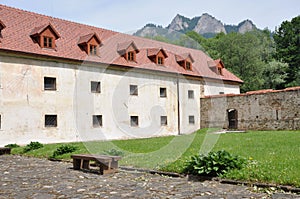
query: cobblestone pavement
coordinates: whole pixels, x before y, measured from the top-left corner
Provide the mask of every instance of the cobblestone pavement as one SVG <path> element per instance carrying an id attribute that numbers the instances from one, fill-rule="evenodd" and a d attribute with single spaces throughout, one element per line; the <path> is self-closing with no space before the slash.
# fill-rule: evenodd
<path id="1" fill-rule="evenodd" d="M 202 182 L 196 181 L 188 181 L 187 178 L 169 177 L 140 172 L 121 171 L 115 174 L 103 175 L 92 173 L 73 170 L 71 163 L 63 162 L 54 162 L 44 159 L 31 158 L 20 156 L 4 155 L 0 157 L 0 198 L 36 198 L 38 199 L 61 198 L 153 198 L 230 198 L 299 198 L 299 195 L 280 193 L 269 194 L 252 192 L 250 187 L 222 184 L 216 181 L 206 181 Z"/>

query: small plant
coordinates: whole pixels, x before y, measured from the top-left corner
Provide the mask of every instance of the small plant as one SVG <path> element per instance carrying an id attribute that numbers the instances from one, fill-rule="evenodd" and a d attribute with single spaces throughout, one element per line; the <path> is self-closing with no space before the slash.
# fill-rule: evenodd
<path id="1" fill-rule="evenodd" d="M 68 144 L 70 145 L 62 145 L 60 146 L 54 151 L 52 156 L 50 156 L 54 158 L 60 155 L 67 154 L 67 153 L 71 153 L 77 150 L 79 148 L 76 146 L 72 145 Z"/>
<path id="2" fill-rule="evenodd" d="M 232 155 L 226 151 L 222 150 L 220 151 L 207 153 L 209 154 L 205 156 L 206 155 L 199 154 L 201 155 L 192 156 L 190 161 L 188 161 L 184 170 L 185 173 L 197 175 L 216 177 L 214 176 L 220 176 L 228 172 L 229 170 L 234 169 L 241 169 L 246 163 L 246 159 L 245 159 L 241 157 Z"/>
<path id="3" fill-rule="evenodd" d="M 38 149 L 43 147 L 43 144 L 42 144 L 38 142 L 30 142 L 30 144 L 26 145 L 23 150 L 24 154 L 25 153 L 29 151 Z"/>
<path id="4" fill-rule="evenodd" d="M 16 148 L 21 147 L 19 145 L 15 144 L 9 144 L 5 145 L 5 147 L 9 148 L 13 149 L 11 148 Z"/>
<path id="5" fill-rule="evenodd" d="M 122 151 L 114 149 L 109 149 L 111 150 L 105 150 L 104 153 L 108 155 L 119 156 L 124 156 L 124 153 Z"/>

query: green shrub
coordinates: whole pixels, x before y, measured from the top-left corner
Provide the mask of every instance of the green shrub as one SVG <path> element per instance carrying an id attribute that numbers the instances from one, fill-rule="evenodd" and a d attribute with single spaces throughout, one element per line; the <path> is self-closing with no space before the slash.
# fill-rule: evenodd
<path id="1" fill-rule="evenodd" d="M 184 170 L 185 173 L 204 176 L 212 176 L 210 177 L 220 176 L 224 174 L 228 171 L 232 169 L 241 169 L 246 163 L 246 159 L 245 159 L 241 157 L 232 155 L 226 151 L 222 150 L 220 151 L 207 153 L 209 154 L 205 156 L 206 155 L 199 154 L 201 155 L 192 156 L 190 161 L 188 161 Z"/>
<path id="2" fill-rule="evenodd" d="M 32 150 L 38 149 L 43 147 L 43 144 L 42 144 L 38 142 L 30 142 L 30 144 L 26 145 L 23 150 L 24 154 L 25 153 Z"/>
<path id="3" fill-rule="evenodd" d="M 21 147 L 19 145 L 15 144 L 8 144 L 4 146 L 9 148 L 13 149 L 11 148 L 16 148 Z"/>
<path id="4" fill-rule="evenodd" d="M 56 157 L 60 155 L 61 155 L 74 152 L 75 151 L 79 148 L 78 147 L 73 145 L 62 145 L 60 146 L 54 151 L 52 156 L 50 156 L 54 158 Z"/>
<path id="5" fill-rule="evenodd" d="M 109 149 L 111 150 L 105 150 L 104 153 L 108 155 L 119 156 L 124 156 L 124 153 L 122 151 L 114 149 Z"/>

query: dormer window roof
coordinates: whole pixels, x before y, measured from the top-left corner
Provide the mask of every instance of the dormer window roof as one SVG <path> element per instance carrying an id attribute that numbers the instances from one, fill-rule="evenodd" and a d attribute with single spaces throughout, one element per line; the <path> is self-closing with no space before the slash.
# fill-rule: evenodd
<path id="1" fill-rule="evenodd" d="M 53 26 L 50 23 L 48 24 L 37 27 L 33 29 L 30 35 L 34 41 L 38 43 L 42 48 L 55 48 L 55 42 L 60 36 Z"/>
<path id="2" fill-rule="evenodd" d="M 0 20 L 0 33 L 1 31 L 2 30 L 6 27 L 4 23 Z"/>
<path id="3" fill-rule="evenodd" d="M 160 48 L 155 48 L 151 49 L 148 49 L 147 54 L 148 58 L 153 62 L 159 65 L 164 65 L 165 61 L 165 60 L 168 56 L 164 49 Z"/>
<path id="4" fill-rule="evenodd" d="M 96 33 L 91 33 L 80 37 L 78 43 L 78 44 L 82 50 L 83 50 L 89 55 L 98 55 L 98 52 L 99 46 L 101 43 L 101 41 Z"/>
<path id="5" fill-rule="evenodd" d="M 177 63 L 185 69 L 188 70 L 192 70 L 192 64 L 194 61 L 194 60 L 190 53 L 184 53 L 186 54 L 179 55 L 175 55 L 175 56 Z"/>
<path id="6" fill-rule="evenodd" d="M 117 48 L 118 53 L 122 56 L 128 61 L 136 61 L 136 54 L 140 52 L 139 51 L 135 43 L 133 42 L 135 41 L 127 41 L 129 42 L 119 43 L 118 46 L 118 50 Z"/>
<path id="7" fill-rule="evenodd" d="M 220 60 L 222 59 L 216 59 L 218 60 L 213 60 L 208 62 L 208 65 L 210 69 L 214 72 L 219 75 L 223 75 L 223 70 L 221 69 L 225 68 L 224 65 L 224 63 Z"/>

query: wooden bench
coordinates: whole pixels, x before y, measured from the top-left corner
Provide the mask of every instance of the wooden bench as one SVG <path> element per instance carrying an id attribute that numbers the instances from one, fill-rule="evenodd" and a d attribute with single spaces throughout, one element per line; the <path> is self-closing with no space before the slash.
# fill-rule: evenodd
<path id="1" fill-rule="evenodd" d="M 98 155 L 88 154 L 74 154 L 76 155 L 71 155 L 71 157 L 73 160 L 73 168 L 76 170 L 90 170 L 90 161 L 94 161 L 96 164 L 96 166 L 99 166 L 101 175 L 106 174 L 113 173 L 117 171 L 118 169 L 118 162 L 121 158 L 122 157 L 118 156 Z"/>
<path id="2" fill-rule="evenodd" d="M 0 147 L 0 155 L 9 154 L 11 153 L 11 148 L 5 147 Z"/>

